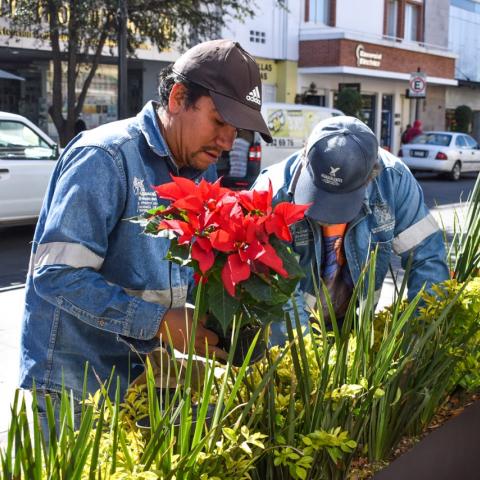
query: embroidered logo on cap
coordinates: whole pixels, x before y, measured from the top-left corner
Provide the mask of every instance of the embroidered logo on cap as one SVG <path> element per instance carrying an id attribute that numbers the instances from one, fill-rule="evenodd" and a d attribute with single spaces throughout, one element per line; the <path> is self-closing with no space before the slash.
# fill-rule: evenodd
<path id="1" fill-rule="evenodd" d="M 323 173 L 321 175 L 321 180 L 325 183 L 335 186 L 338 186 L 343 183 L 343 179 L 336 176 L 337 173 L 340 169 L 340 167 L 330 167 L 329 166 L 330 170 L 329 174 Z"/>
<path id="2" fill-rule="evenodd" d="M 246 100 L 253 102 L 259 105 L 261 105 L 261 101 L 260 92 L 258 86 L 257 86 L 246 96 Z"/>

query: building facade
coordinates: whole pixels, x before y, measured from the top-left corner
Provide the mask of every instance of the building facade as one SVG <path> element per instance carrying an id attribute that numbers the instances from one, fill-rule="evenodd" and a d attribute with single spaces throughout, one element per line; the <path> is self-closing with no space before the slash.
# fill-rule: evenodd
<path id="1" fill-rule="evenodd" d="M 448 88 L 446 104 L 448 120 L 452 121 L 455 108 L 461 105 L 468 105 L 473 111 L 473 123 L 471 133 L 480 143 L 480 0 L 451 0 L 450 4 L 449 27 L 449 47 L 458 57 L 455 72 L 455 77 L 458 81 L 458 88 Z"/>
<path id="2" fill-rule="evenodd" d="M 480 86 L 480 34 L 480 0 L 297 0 L 283 0 L 284 7 L 279 5 L 277 0 L 265 0 L 256 3 L 255 17 L 230 23 L 217 36 L 236 40 L 255 57 L 260 67 L 263 84 L 263 100 L 269 102 L 306 102 L 334 108 L 337 93 L 343 88 L 355 88 L 362 96 L 362 117 L 377 135 L 381 145 L 396 153 L 399 149 L 401 132 L 418 117 L 427 129 L 445 129 L 449 110 L 462 103 L 472 105 L 480 112 L 478 93 Z M 51 51 L 48 43 L 33 39 L 28 32 L 11 32 L 5 20 L 0 18 L 0 109 L 24 114 L 55 138 L 56 133 L 47 111 L 51 100 L 52 72 Z M 135 114 L 146 101 L 157 97 L 157 78 L 159 70 L 178 57 L 178 51 L 162 52 L 144 45 L 128 63 L 128 88 L 129 114 Z M 82 114 L 88 128 L 117 119 L 117 60 L 107 48 L 88 94 Z M 412 72 L 423 72 L 426 77 L 426 98 L 422 100 L 408 98 L 407 92 Z M 2 78 L 2 71 L 12 74 L 18 79 Z"/>
<path id="3" fill-rule="evenodd" d="M 256 9 L 255 16 L 242 22 L 232 22 L 220 32 L 222 37 L 236 40 L 250 53 L 254 56 L 260 68 L 263 86 L 262 97 L 264 102 L 281 102 L 294 103 L 297 92 L 297 75 L 299 28 L 300 2 L 295 0 L 286 1 L 286 8 L 280 6 L 276 0 L 262 0 L 262 2 L 256 2 Z"/>
<path id="4" fill-rule="evenodd" d="M 417 117 L 424 122 L 424 129 L 443 129 L 445 125 L 445 112 L 447 87 L 456 85 L 455 74 L 455 56 L 448 48 L 448 28 L 449 0 L 370 0 L 364 3 L 353 0 L 307 0 L 301 3 L 301 17 L 299 41 L 299 92 L 315 91 L 320 105 L 334 106 L 335 96 L 342 87 L 356 88 L 362 94 L 362 116 L 378 137 L 381 145 L 395 152 L 399 150 L 401 132 Z M 406 93 L 412 72 L 425 72 L 427 84 L 425 100 L 409 99 Z"/>

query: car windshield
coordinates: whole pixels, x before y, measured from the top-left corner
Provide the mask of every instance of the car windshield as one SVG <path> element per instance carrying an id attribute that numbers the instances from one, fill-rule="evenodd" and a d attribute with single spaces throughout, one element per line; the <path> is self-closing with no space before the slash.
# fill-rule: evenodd
<path id="1" fill-rule="evenodd" d="M 0 120 L 0 156 L 11 159 L 16 158 L 51 158 L 54 153 L 52 147 L 45 142 L 42 138 L 26 125 L 18 121 Z"/>
<path id="2" fill-rule="evenodd" d="M 424 133 L 415 137 L 410 143 L 415 144 L 435 145 L 442 146 L 449 146 L 451 141 L 452 135 L 440 133 Z"/>

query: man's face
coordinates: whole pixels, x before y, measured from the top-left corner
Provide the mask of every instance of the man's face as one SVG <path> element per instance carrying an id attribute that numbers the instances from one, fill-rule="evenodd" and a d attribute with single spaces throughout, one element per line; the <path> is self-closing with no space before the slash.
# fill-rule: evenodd
<path id="1" fill-rule="evenodd" d="M 224 121 L 217 110 L 211 98 L 206 96 L 200 97 L 193 106 L 185 109 L 184 95 L 182 96 L 183 85 L 177 83 L 172 90 L 171 99 L 173 106 L 170 110 L 172 120 L 171 124 L 172 128 L 171 135 L 167 135 L 167 141 L 177 164 L 180 167 L 190 167 L 200 170 L 205 170 L 217 161 L 222 152 L 230 150 L 236 137 L 236 128 Z"/>

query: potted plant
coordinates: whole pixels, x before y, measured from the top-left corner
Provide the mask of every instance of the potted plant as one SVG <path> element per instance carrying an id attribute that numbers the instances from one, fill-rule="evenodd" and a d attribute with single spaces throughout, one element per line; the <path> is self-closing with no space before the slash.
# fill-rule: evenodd
<path id="1" fill-rule="evenodd" d="M 234 191 L 220 186 L 220 181 L 210 183 L 202 179 L 199 185 L 186 178 L 172 176 L 172 182 L 154 187 L 158 196 L 171 202 L 168 206 L 162 205 L 143 214 L 144 232 L 150 235 L 168 237 L 171 242 L 166 259 L 192 268 L 196 287 L 201 283 L 200 298 L 196 305 L 200 315 L 208 317 L 207 326 L 220 336 L 220 346 L 228 351 L 233 332 L 232 328 L 234 319 L 239 322 L 241 331 L 233 364 L 242 364 L 243 357 L 259 330 L 264 330 L 272 321 L 283 321 L 283 307 L 290 297 L 303 274 L 293 253 L 286 243 L 292 240 L 289 226 L 302 218 L 307 207 L 283 202 L 272 207 L 272 192 L 271 185 L 268 191 Z M 261 347 L 252 356 L 254 361 L 261 356 Z M 260 334 L 260 345 L 265 338 Z"/>

